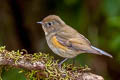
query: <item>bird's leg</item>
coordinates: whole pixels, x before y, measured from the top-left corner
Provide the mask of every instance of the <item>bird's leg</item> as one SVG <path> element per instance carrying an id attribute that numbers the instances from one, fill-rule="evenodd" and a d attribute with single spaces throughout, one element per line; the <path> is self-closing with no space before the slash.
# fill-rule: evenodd
<path id="1" fill-rule="evenodd" d="M 61 61 L 58 65 L 59 68 L 61 68 L 61 65 L 69 58 L 65 58 L 65 59 Z"/>

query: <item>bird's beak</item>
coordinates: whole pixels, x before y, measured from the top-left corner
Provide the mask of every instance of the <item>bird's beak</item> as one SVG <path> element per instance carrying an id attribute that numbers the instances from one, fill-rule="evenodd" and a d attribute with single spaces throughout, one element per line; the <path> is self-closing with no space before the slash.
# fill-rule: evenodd
<path id="1" fill-rule="evenodd" d="M 38 22 L 36 23 L 38 24 L 44 24 L 40 21 Z"/>

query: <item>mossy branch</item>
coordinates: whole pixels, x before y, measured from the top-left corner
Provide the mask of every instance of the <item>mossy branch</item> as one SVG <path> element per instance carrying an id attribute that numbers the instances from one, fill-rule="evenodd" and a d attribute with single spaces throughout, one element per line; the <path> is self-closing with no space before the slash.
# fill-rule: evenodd
<path id="1" fill-rule="evenodd" d="M 17 68 L 21 68 L 24 69 L 26 78 L 29 79 L 39 80 L 43 79 L 44 80 L 44 79 L 51 80 L 105 80 L 102 77 L 91 73 L 90 72 L 88 67 L 74 67 L 71 65 L 66 65 L 64 64 L 61 69 L 59 69 L 57 61 L 55 61 L 53 57 L 49 56 L 48 54 L 38 53 L 34 53 L 33 55 L 29 54 L 23 54 L 25 53 L 21 51 L 21 53 L 18 49 L 18 51 L 11 51 L 11 52 L 6 50 L 5 47 L 0 47 L 0 65 L 3 66 L 9 66 Z"/>

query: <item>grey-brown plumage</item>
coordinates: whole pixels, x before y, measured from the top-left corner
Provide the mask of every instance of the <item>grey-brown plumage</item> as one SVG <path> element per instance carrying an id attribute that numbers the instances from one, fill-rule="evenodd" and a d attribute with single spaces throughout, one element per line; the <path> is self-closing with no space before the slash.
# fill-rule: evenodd
<path id="1" fill-rule="evenodd" d="M 92 46 L 88 39 L 86 38 L 74 29 L 66 24 L 57 16 L 55 15 L 51 15 L 49 16 L 45 18 L 44 18 L 42 22 L 37 22 L 42 24 L 42 27 L 45 33 L 47 42 L 52 51 L 62 57 L 67 58 L 72 58 L 78 55 L 78 54 L 85 53 L 92 53 L 102 55 L 102 54 L 107 56 L 112 57 L 111 55 L 106 52 L 101 50 L 97 48 Z"/>

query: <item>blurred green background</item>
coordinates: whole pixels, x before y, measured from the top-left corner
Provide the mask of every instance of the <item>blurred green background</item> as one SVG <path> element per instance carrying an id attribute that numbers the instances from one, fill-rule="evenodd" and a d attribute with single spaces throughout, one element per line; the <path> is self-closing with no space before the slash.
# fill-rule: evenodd
<path id="1" fill-rule="evenodd" d="M 54 14 L 60 16 L 66 23 L 74 28 L 90 40 L 93 45 L 97 47 L 106 51 L 112 55 L 113 55 L 113 60 L 108 57 L 89 54 L 82 54 L 76 57 L 76 66 L 81 65 L 87 65 L 91 68 L 93 73 L 103 76 L 106 80 L 120 80 L 120 0 L 0 0 L 0 46 L 5 45 L 8 50 L 26 49 L 30 53 L 37 52 L 52 53 L 49 55 L 57 56 L 56 59 L 64 59 L 60 57 L 59 57 L 52 52 L 48 47 L 45 38 L 44 33 L 41 27 L 41 25 L 35 23 L 38 21 L 40 21 L 45 17 L 51 14 Z M 2 73 L 3 80 L 24 80 L 24 76 L 22 74 L 18 74 L 18 70 L 8 71 L 4 71 L 3 69 L 3 75 Z M 72 59 L 70 59 L 66 62 L 71 63 Z"/>

